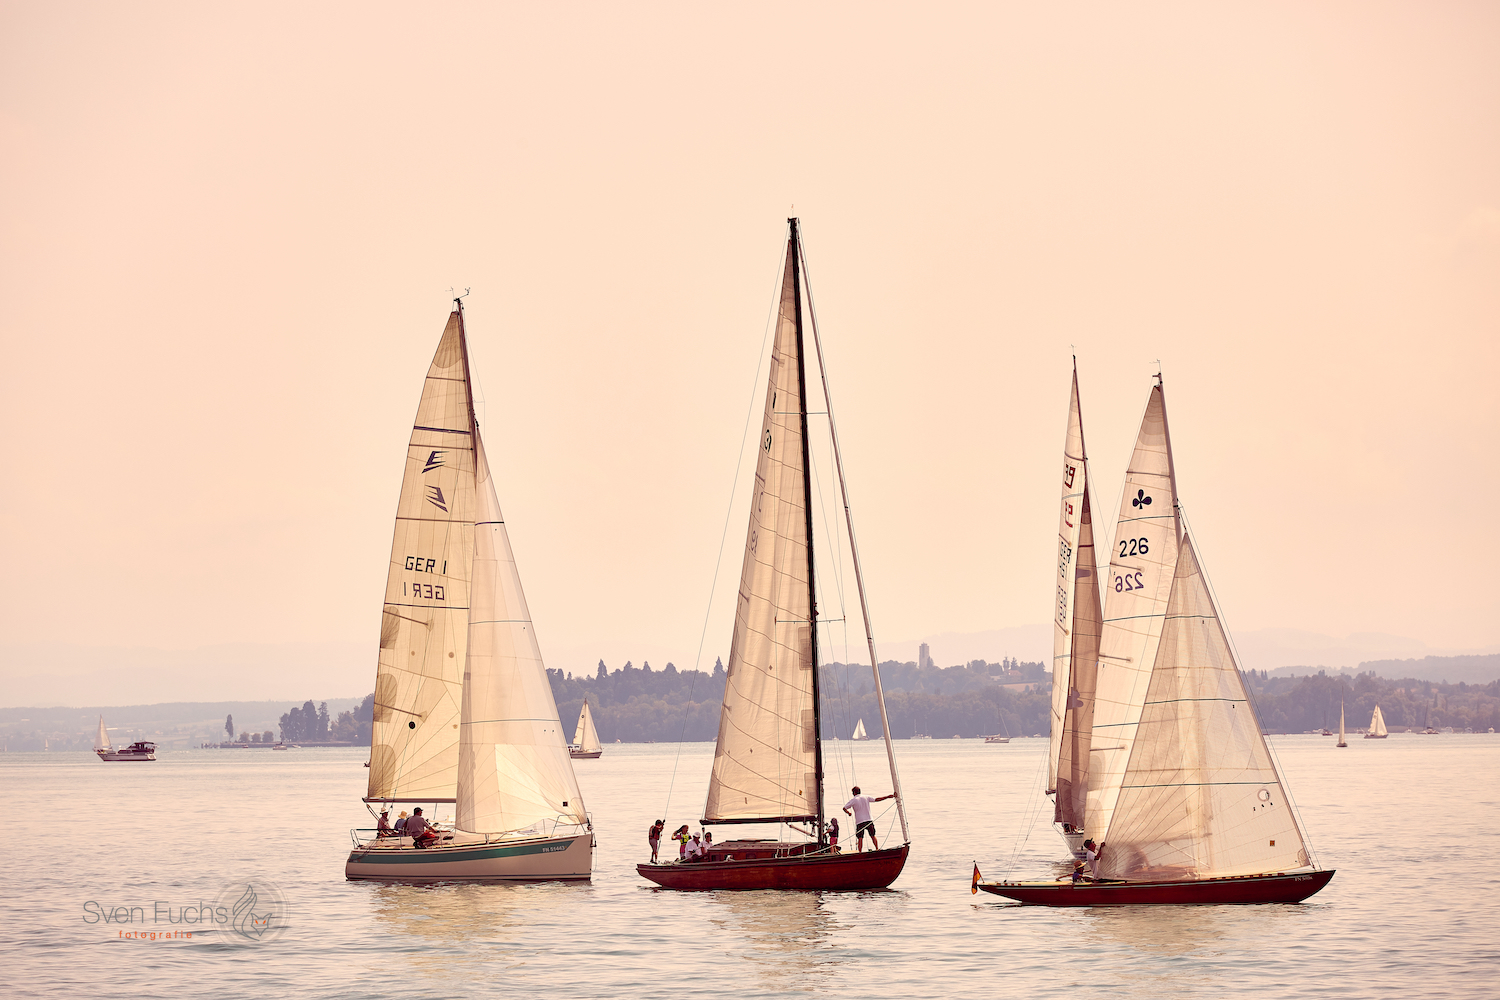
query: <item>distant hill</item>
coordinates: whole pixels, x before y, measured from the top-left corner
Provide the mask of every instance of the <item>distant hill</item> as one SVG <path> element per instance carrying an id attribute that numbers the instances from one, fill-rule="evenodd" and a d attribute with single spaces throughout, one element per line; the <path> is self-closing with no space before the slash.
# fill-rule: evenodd
<path id="1" fill-rule="evenodd" d="M 0 708 L 0 743 L 14 750 L 30 748 L 30 740 L 46 738 L 54 748 L 92 745 L 100 714 L 104 716 L 112 742 L 128 742 L 139 739 L 150 739 L 166 746 L 196 746 L 202 742 L 223 740 L 226 715 L 234 717 L 237 732 L 278 732 L 280 717 L 289 710 L 289 699 L 266 701 L 178 702 L 121 706 Z M 360 706 L 360 698 L 326 698 L 331 716 Z"/>
<path id="2" fill-rule="evenodd" d="M 1360 662 L 1357 667 L 1327 668 L 1327 674 L 1349 676 L 1369 672 L 1386 679 L 1411 679 L 1449 683 L 1487 684 L 1500 678 L 1500 654 L 1479 654 L 1474 655 L 1432 656 L 1409 659 L 1385 659 Z M 1297 666 L 1284 666 L 1268 672 L 1271 677 L 1311 676 L 1325 670 L 1323 666 L 1301 665 Z"/>

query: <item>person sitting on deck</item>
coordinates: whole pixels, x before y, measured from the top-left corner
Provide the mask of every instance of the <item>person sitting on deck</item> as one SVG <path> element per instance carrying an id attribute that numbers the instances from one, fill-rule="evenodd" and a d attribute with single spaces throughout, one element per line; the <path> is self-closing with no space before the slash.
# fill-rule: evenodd
<path id="1" fill-rule="evenodd" d="M 407 811 L 403 810 L 399 812 L 398 817 L 394 825 L 393 832 L 397 835 L 404 836 L 408 820 L 408 816 Z"/>
<path id="2" fill-rule="evenodd" d="M 438 839 L 437 835 L 432 829 L 431 825 L 422 814 L 422 807 L 417 807 L 406 823 L 406 834 L 412 837 L 414 846 L 418 848 L 424 848 Z"/>
<path id="3" fill-rule="evenodd" d="M 703 836 L 703 841 L 700 850 L 700 855 L 706 859 L 708 856 L 713 845 L 712 833 L 709 831 L 704 831 Z"/>
<path id="4" fill-rule="evenodd" d="M 393 831 L 389 821 L 389 810 L 382 810 L 379 815 L 377 826 L 377 836 L 382 838 L 392 836 Z"/>
<path id="5" fill-rule="evenodd" d="M 698 834 L 693 834 L 690 841 L 687 846 L 686 852 L 687 860 L 691 861 L 695 861 L 699 859 L 703 856 L 704 851 L 700 835 Z"/>

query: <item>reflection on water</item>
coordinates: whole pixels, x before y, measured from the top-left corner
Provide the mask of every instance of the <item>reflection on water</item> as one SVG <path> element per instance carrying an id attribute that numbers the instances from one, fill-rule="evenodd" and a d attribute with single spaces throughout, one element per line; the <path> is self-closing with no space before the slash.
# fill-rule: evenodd
<path id="1" fill-rule="evenodd" d="M 555 911 L 585 905 L 590 886 L 573 883 L 509 884 L 375 885 L 371 901 L 375 925 L 398 942 L 411 971 L 421 972 L 424 982 L 469 978 L 477 966 L 515 968 L 525 963 L 532 949 L 520 943 L 528 925 L 557 916 Z"/>
<path id="2" fill-rule="evenodd" d="M 760 986 L 772 992 L 792 991 L 817 992 L 830 985 L 842 964 L 834 951 L 837 934 L 848 927 L 827 908 L 822 893 L 762 891 L 744 892 L 713 892 L 714 907 L 707 919 L 725 949 L 754 965 Z"/>
<path id="3" fill-rule="evenodd" d="M 1209 948 L 1217 948 L 1228 936 L 1226 912 L 1228 906 L 1156 906 L 1089 907 L 1084 910 L 1083 933 L 1159 957 L 1181 957 Z"/>

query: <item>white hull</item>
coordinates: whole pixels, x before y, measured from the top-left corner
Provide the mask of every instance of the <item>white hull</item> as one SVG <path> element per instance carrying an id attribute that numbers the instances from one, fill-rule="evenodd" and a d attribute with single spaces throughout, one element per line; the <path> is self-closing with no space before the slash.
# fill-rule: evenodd
<path id="1" fill-rule="evenodd" d="M 598 759 L 602 754 L 602 750 L 588 751 L 573 747 L 569 747 L 569 754 L 572 759 Z"/>
<path id="2" fill-rule="evenodd" d="M 1083 844 L 1087 837 L 1085 833 L 1081 832 L 1066 833 L 1059 827 L 1055 827 L 1066 844 L 1071 856 L 1080 860 L 1084 858 L 1084 849 Z"/>
<path id="3" fill-rule="evenodd" d="M 989 735 L 984 737 L 984 743 L 1003 744 L 1007 744 L 1010 742 L 1010 738 L 1006 736 Z"/>
<path id="4" fill-rule="evenodd" d="M 131 752 L 123 750 L 95 750 L 101 761 L 155 761 L 154 751 L 143 752 Z"/>
<path id="5" fill-rule="evenodd" d="M 594 842 L 592 832 L 560 837 L 509 840 L 496 843 L 469 843 L 416 849 L 408 838 L 391 838 L 365 844 L 352 850 L 346 863 L 346 879 L 409 882 L 463 881 L 474 882 L 585 880 L 591 878 Z"/>

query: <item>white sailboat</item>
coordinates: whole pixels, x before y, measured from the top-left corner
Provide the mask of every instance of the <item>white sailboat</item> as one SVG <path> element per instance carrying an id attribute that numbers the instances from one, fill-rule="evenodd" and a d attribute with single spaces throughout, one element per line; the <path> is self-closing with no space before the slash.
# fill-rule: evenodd
<path id="1" fill-rule="evenodd" d="M 1128 679 L 1110 678 L 1111 714 L 1103 727 L 1096 712 L 1094 742 L 1118 730 L 1127 750 L 1116 772 L 1111 761 L 1110 784 L 1096 786 L 1097 769 L 1090 774 L 1090 807 L 1097 793 L 1107 793 L 1107 822 L 1089 823 L 1101 845 L 1094 867 L 1098 880 L 974 883 L 974 887 L 1024 902 L 1049 905 L 1299 902 L 1327 885 L 1335 872 L 1316 868 L 1261 729 L 1191 539 L 1180 531 L 1180 510 L 1157 520 L 1121 517 L 1122 531 L 1113 543 L 1111 574 L 1121 581 L 1121 594 L 1140 594 L 1133 602 L 1109 600 L 1099 669 L 1099 712 L 1105 708 L 1106 671 L 1140 675 Z M 1155 389 L 1128 477 L 1163 473 L 1168 489 L 1173 479 L 1160 384 Z M 1125 500 L 1165 495 L 1149 482 Z M 1173 554 L 1166 573 L 1154 556 L 1163 547 Z M 1143 611 L 1151 616 L 1139 625 L 1122 612 Z M 1129 542 L 1147 559 L 1132 560 Z M 1124 590 L 1125 574 L 1132 574 L 1132 591 Z"/>
<path id="2" fill-rule="evenodd" d="M 346 878 L 414 882 L 585 879 L 591 876 L 594 839 L 537 644 L 474 412 L 462 302 L 456 300 L 424 384 L 405 463 L 380 631 L 367 805 L 428 804 L 453 806 L 453 822 L 431 846 L 419 847 L 407 836 L 379 836 L 375 830 L 351 831 L 355 844 L 346 863 Z"/>
<path id="3" fill-rule="evenodd" d="M 1365 735 L 1364 739 L 1384 739 L 1388 737 L 1388 731 L 1380 707 L 1376 705 L 1372 714 L 1369 730 Z"/>
<path id="4" fill-rule="evenodd" d="M 596 759 L 602 755 L 602 745 L 593 721 L 586 698 L 582 706 L 572 743 L 569 748 L 570 757 L 574 759 Z"/>
<path id="5" fill-rule="evenodd" d="M 1339 726 L 1338 739 L 1335 747 L 1347 747 L 1345 721 L 1345 712 L 1343 703 L 1341 700 L 1340 722 Z"/>
<path id="6" fill-rule="evenodd" d="M 102 761 L 155 761 L 156 744 L 146 741 L 138 741 L 126 747 L 116 748 L 111 746 L 104 720 L 100 715 L 94 750 Z"/>
<path id="7" fill-rule="evenodd" d="M 1047 793 L 1054 797 L 1054 823 L 1073 857 L 1083 858 L 1102 618 L 1094 536 L 1090 478 L 1075 359 L 1062 467 L 1053 625 L 1054 640 L 1052 697 Z"/>
<path id="8" fill-rule="evenodd" d="M 857 721 L 855 729 L 851 738 L 853 740 L 863 741 L 869 739 L 862 718 Z"/>

